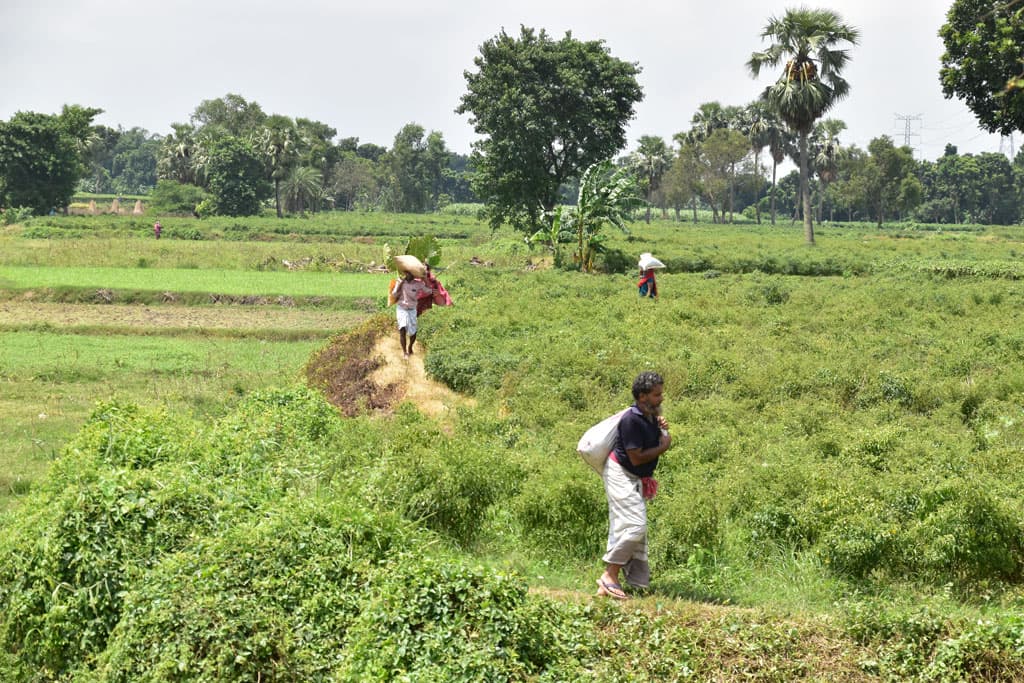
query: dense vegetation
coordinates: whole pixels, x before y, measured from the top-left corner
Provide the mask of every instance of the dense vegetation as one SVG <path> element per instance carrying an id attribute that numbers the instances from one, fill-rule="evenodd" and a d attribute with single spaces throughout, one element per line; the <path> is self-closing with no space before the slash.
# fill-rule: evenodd
<path id="1" fill-rule="evenodd" d="M 1021 231 L 819 229 L 816 249 L 801 248 L 799 230 L 671 224 L 633 225 L 632 235 L 611 235 L 597 267 L 617 271 L 643 251 L 653 251 L 670 266 L 659 277 L 660 301 L 638 300 L 630 273 L 586 274 L 542 267 L 547 253 L 466 219 L 443 239 L 446 284 L 457 306 L 427 314 L 421 323 L 429 374 L 476 400 L 439 422 L 406 403 L 391 414 L 343 417 L 317 392 L 301 385 L 238 391 L 219 410 L 171 411 L 159 402 L 101 400 L 56 459 L 49 475 L 22 489 L 0 522 L 0 676 L 6 680 L 672 680 L 1015 680 L 1024 675 L 1022 603 L 1024 520 L 1021 462 L 1022 339 L 1012 313 L 1020 307 Z M 605 534 L 606 512 L 600 483 L 572 451 L 583 429 L 627 402 L 631 376 L 644 367 L 664 373 L 675 443 L 659 470 L 661 488 L 651 507 L 654 582 L 650 594 L 625 607 L 588 599 Z M 357 222 L 288 220 L 288 233 L 268 234 L 257 220 L 240 232 L 268 235 L 270 242 L 230 242 L 222 228 L 192 221 L 204 240 L 154 240 L 135 237 L 131 218 L 104 218 L 103 238 L 88 235 L 92 219 L 38 219 L 6 236 L 3 265 L 127 266 L 154 273 L 187 262 L 195 274 L 219 267 L 218 256 L 256 272 L 264 249 L 379 253 L 386 239 L 367 245 Z M 344 334 L 326 343 L 343 357 L 363 346 Z M 4 354 L 3 374 L 15 383 L 25 358 Z M 375 318 L 347 334 L 362 337 L 391 329 Z M 5 288 L 9 302 L 35 289 Z M 112 291 L 125 271 L 107 268 Z M 45 227 L 50 240 L 27 237 Z"/>

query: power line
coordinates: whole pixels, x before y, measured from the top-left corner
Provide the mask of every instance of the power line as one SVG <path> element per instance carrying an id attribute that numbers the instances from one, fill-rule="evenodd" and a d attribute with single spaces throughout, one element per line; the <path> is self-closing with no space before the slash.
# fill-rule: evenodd
<path id="1" fill-rule="evenodd" d="M 1015 154 L 1013 134 L 1012 131 L 1009 135 L 1005 135 L 1000 138 L 999 154 L 1007 154 L 1008 157 L 1012 162 L 1015 158 Z"/>
<path id="2" fill-rule="evenodd" d="M 907 115 L 895 114 L 896 121 L 904 121 L 904 146 L 910 147 L 912 151 L 915 149 L 911 144 L 911 138 L 914 137 L 920 138 L 920 132 L 913 132 L 911 123 L 915 121 L 920 122 L 924 119 L 922 114 L 912 115 Z"/>

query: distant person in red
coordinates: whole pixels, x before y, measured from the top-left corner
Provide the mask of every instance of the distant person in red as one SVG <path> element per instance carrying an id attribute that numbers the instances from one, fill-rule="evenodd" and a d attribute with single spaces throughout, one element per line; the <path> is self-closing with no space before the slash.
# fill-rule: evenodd
<path id="1" fill-rule="evenodd" d="M 643 297 L 654 298 L 658 297 L 654 268 L 641 271 L 641 277 L 638 283 L 639 296 Z"/>
<path id="2" fill-rule="evenodd" d="M 154 224 L 153 228 L 155 239 L 160 239 L 162 230 L 162 224 L 157 220 Z"/>
<path id="3" fill-rule="evenodd" d="M 417 304 L 421 294 L 433 295 L 433 289 L 422 280 L 416 279 L 410 271 L 404 271 L 403 276 L 395 285 L 391 293 L 396 300 L 396 317 L 403 354 L 407 358 L 412 355 L 418 327 L 417 314 Z"/>

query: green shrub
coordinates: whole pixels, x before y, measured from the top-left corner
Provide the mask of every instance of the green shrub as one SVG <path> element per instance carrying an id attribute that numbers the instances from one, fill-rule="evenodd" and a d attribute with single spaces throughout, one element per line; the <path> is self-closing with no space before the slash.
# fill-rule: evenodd
<path id="1" fill-rule="evenodd" d="M 954 480 L 921 492 L 921 506 L 914 512 L 914 521 L 901 539 L 903 561 L 909 572 L 933 577 L 937 580 L 981 581 L 986 579 L 1018 580 L 1024 567 L 1024 524 L 1004 505 L 995 500 L 983 482 Z"/>
<path id="2" fill-rule="evenodd" d="M 219 462 L 221 467 L 236 471 L 256 472 L 272 461 L 288 467 L 288 462 L 282 462 L 282 454 L 309 451 L 314 444 L 323 444 L 338 423 L 339 418 L 335 410 L 320 393 L 306 387 L 261 390 L 251 394 L 241 401 L 232 413 L 219 420 L 208 435 L 209 450 L 207 460 L 211 464 Z"/>
<path id="3" fill-rule="evenodd" d="M 206 192 L 197 186 L 186 184 L 182 184 L 172 180 L 159 180 L 150 197 L 150 208 L 157 213 L 180 214 L 191 215 L 196 208 L 207 196 Z"/>
<path id="4" fill-rule="evenodd" d="M 348 630 L 363 609 L 364 586 L 400 552 L 423 542 L 394 516 L 363 511 L 355 499 L 330 500 L 307 496 L 283 500 L 260 516 L 217 537 L 207 537 L 182 552 L 167 557 L 133 584 L 125 597 L 124 616 L 113 633 L 101 665 L 106 681 L 325 680 L 337 663 Z"/>
<path id="5" fill-rule="evenodd" d="M 841 501 L 846 513 L 838 516 L 823 530 L 817 547 L 824 563 L 830 570 L 854 579 L 864 579 L 892 557 L 899 531 L 898 521 L 892 518 L 878 501 L 865 497 Z"/>
<path id="6" fill-rule="evenodd" d="M 481 522 L 492 504 L 505 504 L 515 493 L 523 476 L 519 467 L 510 461 L 505 450 L 485 441 L 473 443 L 457 441 L 436 432 L 424 429 L 417 414 L 411 423 L 396 432 L 396 438 L 386 446 L 386 450 L 370 461 L 362 478 L 366 499 L 381 509 L 398 510 L 406 518 L 415 521 L 463 546 L 470 545 L 481 529 Z"/>
<path id="7" fill-rule="evenodd" d="M 124 596 L 134 578 L 165 555 L 183 547 L 194 535 L 202 535 L 217 517 L 219 503 L 205 483 L 184 472 L 173 470 L 130 470 L 101 468 L 90 482 L 68 486 L 52 497 L 40 496 L 29 504 L 39 506 L 45 513 L 15 518 L 12 528 L 19 529 L 0 549 L 0 650 L 19 653 L 16 680 L 55 679 L 78 667 L 92 665 L 97 654 L 104 650 L 110 632 L 121 619 Z"/>
<path id="8" fill-rule="evenodd" d="M 86 422 L 64 450 L 70 455 L 68 468 L 60 468 L 73 478 L 78 456 L 93 459 L 111 467 L 124 467 L 136 469 L 149 468 L 159 463 L 187 458 L 193 447 L 192 440 L 195 435 L 190 433 L 188 425 L 176 418 L 171 417 L 165 409 L 145 409 L 136 405 L 116 400 L 98 403 Z"/>
<path id="9" fill-rule="evenodd" d="M 961 617 L 951 618 L 943 615 L 941 609 L 930 605 L 906 607 L 872 600 L 861 602 L 845 601 L 841 607 L 846 630 L 857 642 L 873 647 L 878 654 L 872 661 L 863 663 L 866 671 L 888 681 L 922 681 L 950 683 L 973 681 L 980 683 L 1019 681 L 1024 675 L 1024 620 L 1018 615 L 1013 615 L 969 621 Z"/>
<path id="10" fill-rule="evenodd" d="M 5 209 L 0 209 L 0 222 L 4 225 L 11 225 L 25 222 L 32 217 L 33 211 L 31 207 L 9 207 Z"/>
<path id="11" fill-rule="evenodd" d="M 723 539 L 719 503 L 713 491 L 695 483 L 688 487 L 660 486 L 658 494 L 648 507 L 649 523 L 650 552 L 652 565 L 667 568 L 687 563 L 696 546 L 714 554 L 722 547 Z"/>
<path id="12" fill-rule="evenodd" d="M 576 662 L 591 634 L 588 624 L 578 618 L 579 610 L 528 597 L 523 577 L 491 570 L 472 568 L 447 560 L 410 557 L 378 574 L 371 587 L 372 596 L 348 632 L 340 666 L 333 673 L 335 680 L 352 682 L 401 680 L 416 681 L 493 681 L 550 680 L 553 673 L 558 680 L 578 680 L 586 673 Z"/>
<path id="13" fill-rule="evenodd" d="M 782 545 L 800 550 L 807 542 L 807 535 L 798 518 L 792 511 L 780 506 L 765 506 L 752 511 L 747 518 L 746 527 L 749 532 L 751 543 L 756 547 L 767 549 Z"/>
<path id="14" fill-rule="evenodd" d="M 542 552 L 568 558 L 595 556 L 603 553 L 608 521 L 607 505 L 602 481 L 593 471 L 574 458 L 568 461 L 558 458 L 544 462 L 524 481 L 519 495 L 511 501 L 513 513 L 528 541 Z"/>

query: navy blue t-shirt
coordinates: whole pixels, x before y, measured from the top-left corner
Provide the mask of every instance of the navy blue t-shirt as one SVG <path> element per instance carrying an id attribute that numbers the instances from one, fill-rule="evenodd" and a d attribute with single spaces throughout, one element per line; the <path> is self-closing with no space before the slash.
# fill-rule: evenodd
<path id="1" fill-rule="evenodd" d="M 657 466 L 659 458 L 635 467 L 626 453 L 626 449 L 648 449 L 660 445 L 661 430 L 655 417 L 652 421 L 645 417 L 640 409 L 634 404 L 622 417 L 618 425 L 618 431 L 614 450 L 617 461 L 629 472 L 639 477 L 647 477 L 652 476 Z"/>

